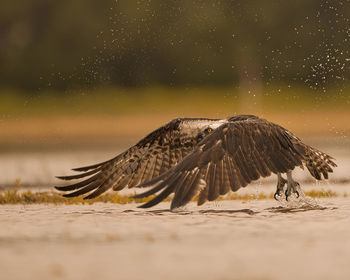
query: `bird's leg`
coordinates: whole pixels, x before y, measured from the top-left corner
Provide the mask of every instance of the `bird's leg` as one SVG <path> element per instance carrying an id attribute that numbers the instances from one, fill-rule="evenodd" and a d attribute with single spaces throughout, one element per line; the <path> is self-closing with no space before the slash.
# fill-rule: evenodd
<path id="1" fill-rule="evenodd" d="M 287 190 L 285 192 L 286 199 L 288 202 L 288 198 L 292 193 L 296 193 L 298 199 L 299 196 L 299 193 L 296 188 L 297 187 L 299 186 L 299 183 L 293 180 L 292 176 L 292 172 L 290 171 L 288 171 L 287 174 Z"/>
<path id="2" fill-rule="evenodd" d="M 282 191 L 283 191 L 284 187 L 287 182 L 287 180 L 282 177 L 281 173 L 277 173 L 278 180 L 275 195 L 274 193 L 274 198 L 278 201 L 277 196 L 280 196 Z"/>

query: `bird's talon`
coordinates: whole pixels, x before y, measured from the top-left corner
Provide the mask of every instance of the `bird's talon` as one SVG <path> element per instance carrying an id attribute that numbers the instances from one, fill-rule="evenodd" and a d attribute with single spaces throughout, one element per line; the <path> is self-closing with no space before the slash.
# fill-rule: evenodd
<path id="1" fill-rule="evenodd" d="M 288 201 L 288 196 L 289 198 L 288 191 L 288 190 L 285 191 L 286 201 Z"/>
<path id="2" fill-rule="evenodd" d="M 299 197 L 300 196 L 298 191 L 295 191 L 295 192 L 297 196 L 298 199 Z"/>

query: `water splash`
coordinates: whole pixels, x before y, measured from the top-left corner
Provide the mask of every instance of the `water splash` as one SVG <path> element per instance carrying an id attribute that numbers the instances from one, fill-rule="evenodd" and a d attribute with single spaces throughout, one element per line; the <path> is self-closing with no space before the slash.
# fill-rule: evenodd
<path id="1" fill-rule="evenodd" d="M 296 188 L 299 194 L 299 198 L 297 194 L 293 193 L 288 198 L 286 201 L 286 197 L 284 191 L 281 194 L 277 199 L 283 208 L 288 208 L 292 209 L 301 208 L 318 208 L 320 207 L 318 201 L 315 199 L 307 196 L 303 191 L 300 186 L 297 186 Z"/>

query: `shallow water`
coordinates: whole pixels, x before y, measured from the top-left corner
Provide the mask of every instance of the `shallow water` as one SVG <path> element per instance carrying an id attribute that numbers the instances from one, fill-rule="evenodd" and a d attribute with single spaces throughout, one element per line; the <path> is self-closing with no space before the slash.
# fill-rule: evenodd
<path id="1" fill-rule="evenodd" d="M 331 190 L 341 195 L 336 198 L 324 198 L 315 201 L 304 199 L 307 203 L 301 204 L 292 200 L 288 204 L 272 200 L 224 201 L 208 203 L 198 208 L 193 202 L 181 212 L 169 212 L 169 203 L 162 203 L 149 211 L 137 209 L 135 204 L 122 205 L 110 204 L 76 205 L 0 205 L 0 279 L 196 279 L 349 279 L 350 271 L 349 261 L 350 257 L 350 202 L 342 194 L 346 193 L 350 198 L 350 145 L 315 145 L 336 158 L 338 166 L 329 181 L 316 183 L 306 171 L 297 170 L 295 177 L 302 183 L 302 190 Z M 53 176 L 71 174 L 70 169 L 99 162 L 113 157 L 127 146 L 110 146 L 96 148 L 28 150 L 0 152 L 0 187 L 13 187 L 15 180 L 20 180 L 22 186 L 48 189 L 59 182 Z M 240 193 L 275 192 L 275 175 L 239 190 Z"/>
<path id="2" fill-rule="evenodd" d="M 47 188 L 60 183 L 54 176 L 74 174 L 71 170 L 73 168 L 84 166 L 104 161 L 113 157 L 124 150 L 134 142 L 127 143 L 112 145 L 110 144 L 94 146 L 70 147 L 71 148 L 57 146 L 59 147 L 27 149 L 4 151 L 0 151 L 0 187 L 12 187 L 16 181 L 20 182 L 21 186 L 26 187 Z M 330 182 L 335 183 L 350 182 L 350 143 L 329 140 L 319 143 L 319 141 L 309 140 L 314 146 L 331 155 L 335 158 L 338 166 L 330 176 Z M 315 185 L 314 181 L 308 172 L 297 168 L 294 177 L 300 181 L 310 181 Z M 262 183 L 275 184 L 276 179 L 274 175 L 262 181 Z M 332 143 L 336 144 L 333 147 Z"/>
<path id="3" fill-rule="evenodd" d="M 0 263 L 1 279 L 178 279 L 349 279 L 350 271 L 350 204 L 348 199 L 342 198 L 319 199 L 317 206 L 311 207 L 285 208 L 273 200 L 243 202 L 239 201 L 231 201 L 208 203 L 201 207 L 191 203 L 183 212 L 169 212 L 169 203 L 162 203 L 149 211 L 136 208 L 136 204 L 122 205 L 103 204 L 85 205 L 6 205 L 0 206 Z"/>

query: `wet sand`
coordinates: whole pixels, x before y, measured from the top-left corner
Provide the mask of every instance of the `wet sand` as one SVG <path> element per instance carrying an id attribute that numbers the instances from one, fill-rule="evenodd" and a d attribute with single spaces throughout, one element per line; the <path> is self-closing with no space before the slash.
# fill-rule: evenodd
<path id="1" fill-rule="evenodd" d="M 182 212 L 174 213 L 168 211 L 169 203 L 163 203 L 150 210 L 137 209 L 135 204 L 122 205 L 108 204 L 80 205 L 0 205 L 0 263 L 1 279 L 172 279 L 349 279 L 350 271 L 350 204 L 348 198 L 325 198 L 319 200 L 317 208 L 300 208 L 292 210 L 279 208 L 280 204 L 274 200 L 228 201 L 208 203 L 198 208 L 193 202 Z"/>

